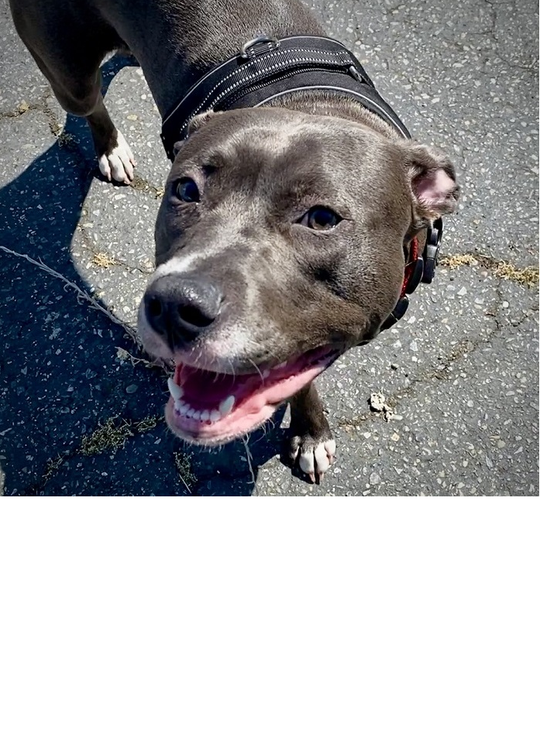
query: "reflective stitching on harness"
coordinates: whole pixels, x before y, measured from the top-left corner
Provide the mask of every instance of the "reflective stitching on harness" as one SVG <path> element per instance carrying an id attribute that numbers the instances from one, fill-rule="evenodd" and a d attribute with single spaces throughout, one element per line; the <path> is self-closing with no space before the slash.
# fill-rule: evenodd
<path id="1" fill-rule="evenodd" d="M 349 61 L 330 51 L 321 53 L 314 50 L 311 58 L 293 58 L 290 62 L 297 63 L 317 63 L 335 65 L 347 65 Z M 260 58 L 254 58 L 245 62 L 242 67 L 231 72 L 217 83 L 200 104 L 199 109 L 203 107 L 207 101 L 213 94 L 215 90 L 224 84 L 227 80 L 240 74 L 250 68 L 260 65 Z M 163 126 L 166 123 L 191 95 L 206 79 L 231 62 L 230 59 L 208 73 L 194 84 L 176 107 L 163 121 Z M 305 55 L 307 51 L 301 48 L 293 48 L 286 50 L 278 49 L 265 53 L 264 58 L 266 60 L 273 58 L 283 58 L 287 60 L 290 53 L 302 53 Z M 264 74 L 270 73 L 280 66 L 269 66 L 263 70 Z M 333 56 L 332 60 L 324 59 L 322 55 Z M 239 82 L 248 81 L 255 77 L 252 76 Z"/>
<path id="2" fill-rule="evenodd" d="M 214 100 L 209 102 L 217 89 L 233 77 L 237 76 L 242 72 L 239 70 L 235 70 L 222 79 L 205 97 L 203 101 L 192 111 L 190 118 L 185 120 L 180 127 L 180 132 L 182 132 L 191 119 L 205 108 L 209 110 L 221 99 L 233 92 L 236 87 L 248 84 L 252 81 L 256 80 L 261 73 L 260 71 L 248 76 L 242 76 L 241 81 L 233 83 L 217 96 Z M 319 57 L 314 53 L 310 58 L 299 57 L 291 59 L 287 58 L 292 64 L 333 65 L 346 65 L 348 61 L 343 61 L 336 53 L 333 61 L 327 58 Z M 293 50 L 269 52 L 265 55 L 265 59 L 272 57 L 279 57 L 278 52 L 282 58 L 284 53 L 297 52 L 306 52 L 299 49 Z M 263 76 L 271 75 L 273 71 L 279 70 L 281 66 L 278 63 L 264 68 Z M 249 67 L 256 67 L 259 63 L 259 59 L 254 59 L 246 62 L 242 70 L 243 73 Z M 179 109 L 188 96 L 187 94 L 173 112 Z M 328 53 L 330 56 L 334 53 Z"/>
<path id="3" fill-rule="evenodd" d="M 192 85 L 186 94 L 178 104 L 166 117 L 162 123 L 163 127 L 167 122 L 176 112 L 190 95 L 197 88 L 208 78 L 216 73 L 224 67 L 231 63 L 231 60 L 235 60 L 237 56 L 232 57 L 217 66 L 212 68 Z M 310 35 L 296 35 L 280 39 L 279 42 L 287 42 L 295 40 L 311 40 L 316 43 L 321 41 L 330 42 L 340 47 L 346 55 L 348 61 L 351 55 L 346 46 L 338 40 L 329 37 L 325 37 Z M 278 48 L 283 52 L 306 52 L 305 48 L 291 48 L 291 50 L 285 50 Z M 264 57 L 270 56 L 273 53 L 267 52 Z M 330 54 L 338 55 L 338 52 L 334 53 L 327 51 Z"/>

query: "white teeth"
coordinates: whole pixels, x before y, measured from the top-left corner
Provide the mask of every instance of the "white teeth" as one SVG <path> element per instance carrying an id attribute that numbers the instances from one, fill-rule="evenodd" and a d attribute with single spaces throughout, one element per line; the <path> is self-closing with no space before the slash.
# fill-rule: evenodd
<path id="1" fill-rule="evenodd" d="M 235 402 L 235 398 L 231 395 L 221 402 L 219 409 L 207 410 L 196 410 L 187 403 L 178 399 L 174 400 L 174 405 L 176 413 L 185 417 L 204 422 L 216 422 L 231 412 Z"/>
<path id="2" fill-rule="evenodd" d="M 196 410 L 191 407 L 185 402 L 177 400 L 174 403 L 175 411 L 182 416 L 205 422 L 209 420 L 212 422 L 219 420 L 222 416 L 221 412 L 217 410 Z M 234 400 L 232 396 L 227 399 L 231 406 Z M 232 402 L 228 400 L 232 398 Z"/>
<path id="3" fill-rule="evenodd" d="M 262 372 L 262 377 L 263 379 L 268 378 L 270 374 L 270 370 L 267 369 Z"/>
<path id="4" fill-rule="evenodd" d="M 219 404 L 219 410 L 222 416 L 226 416 L 231 412 L 235 402 L 234 396 L 230 395 Z"/>
<path id="5" fill-rule="evenodd" d="M 172 378 L 168 378 L 168 387 L 171 395 L 175 401 L 176 401 L 182 398 L 184 392 L 182 388 L 176 384 Z"/>

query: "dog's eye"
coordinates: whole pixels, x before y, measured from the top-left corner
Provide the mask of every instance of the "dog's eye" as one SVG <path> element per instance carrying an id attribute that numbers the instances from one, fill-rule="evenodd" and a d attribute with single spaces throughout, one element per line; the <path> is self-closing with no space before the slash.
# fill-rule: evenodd
<path id="1" fill-rule="evenodd" d="M 198 187 L 195 181 L 188 177 L 183 177 L 177 183 L 175 189 L 176 196 L 181 200 L 185 202 L 200 202 L 200 195 Z"/>
<path id="2" fill-rule="evenodd" d="M 314 206 L 307 212 L 304 215 L 299 222 L 304 225 L 314 230 L 330 230 L 336 226 L 342 219 L 338 214 L 329 208 L 322 206 Z"/>

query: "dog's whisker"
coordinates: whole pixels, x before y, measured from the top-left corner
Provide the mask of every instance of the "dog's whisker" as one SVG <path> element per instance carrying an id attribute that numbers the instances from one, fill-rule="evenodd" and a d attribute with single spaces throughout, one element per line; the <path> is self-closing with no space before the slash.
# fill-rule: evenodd
<path id="1" fill-rule="evenodd" d="M 227 360 L 229 364 L 233 378 L 233 379 L 236 377 L 236 373 L 234 363 L 229 357 Z"/>
<path id="2" fill-rule="evenodd" d="M 246 452 L 246 457 L 248 465 L 251 475 L 251 481 L 253 485 L 255 493 L 257 493 L 257 482 L 252 462 L 252 456 L 248 444 L 249 436 L 247 435 L 242 436 L 242 441 L 244 445 Z"/>
<path id="3" fill-rule="evenodd" d="M 248 358 L 248 361 L 252 364 L 262 380 L 260 381 L 264 383 L 264 377 L 262 373 L 257 365 L 252 359 Z"/>

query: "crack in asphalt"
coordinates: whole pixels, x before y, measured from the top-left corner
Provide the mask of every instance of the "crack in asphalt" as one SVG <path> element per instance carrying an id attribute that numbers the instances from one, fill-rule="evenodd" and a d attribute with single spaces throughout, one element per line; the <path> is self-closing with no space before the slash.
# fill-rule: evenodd
<path id="1" fill-rule="evenodd" d="M 5 119 L 12 119 L 19 118 L 25 115 L 29 112 L 40 112 L 47 118 L 48 124 L 52 134 L 57 137 L 61 132 L 62 128 L 53 109 L 48 101 L 54 97 L 51 91 L 47 91 L 34 102 L 28 103 L 24 100 L 15 110 L 0 112 L 0 120 Z"/>
<path id="2" fill-rule="evenodd" d="M 20 106 L 16 110 L 0 112 L 0 120 L 8 119 L 12 119 L 20 117 L 24 115 L 28 112 L 32 110 L 39 110 L 38 106 L 35 104 L 26 104 L 26 107 Z"/>
<path id="3" fill-rule="evenodd" d="M 494 326 L 488 335 L 473 340 L 467 339 L 458 343 L 446 354 L 438 357 L 440 364 L 437 368 L 431 368 L 411 379 L 410 383 L 405 387 L 396 391 L 386 398 L 388 404 L 393 410 L 398 407 L 400 401 L 414 395 L 417 387 L 429 382 L 433 379 L 443 381 L 450 379 L 452 375 L 450 368 L 462 359 L 474 353 L 478 348 L 489 343 L 504 330 L 517 328 L 525 322 L 537 309 L 531 309 L 525 312 L 518 320 L 502 323 L 500 317 L 504 298 L 500 284 L 495 288 L 498 299 L 495 311 L 486 313 L 493 318 Z M 370 410 L 352 419 L 342 420 L 333 426 L 346 430 L 357 429 L 355 426 L 367 421 L 381 421 L 382 414 Z"/>
<path id="4" fill-rule="evenodd" d="M 498 13 L 496 9 L 496 4 L 491 1 L 493 0 L 482 0 L 484 5 L 488 6 L 490 12 L 491 18 L 491 27 L 488 31 L 489 34 L 491 34 L 493 41 L 497 44 L 500 42 L 496 33 L 496 29 L 498 20 Z"/>
<path id="5" fill-rule="evenodd" d="M 440 261 L 441 267 L 447 268 L 454 272 L 461 267 L 480 267 L 491 275 L 489 276 L 501 280 L 509 280 L 530 289 L 538 284 L 538 280 L 539 268 L 532 266 L 518 266 L 508 260 L 488 256 L 475 251 L 451 255 L 443 257 Z"/>

